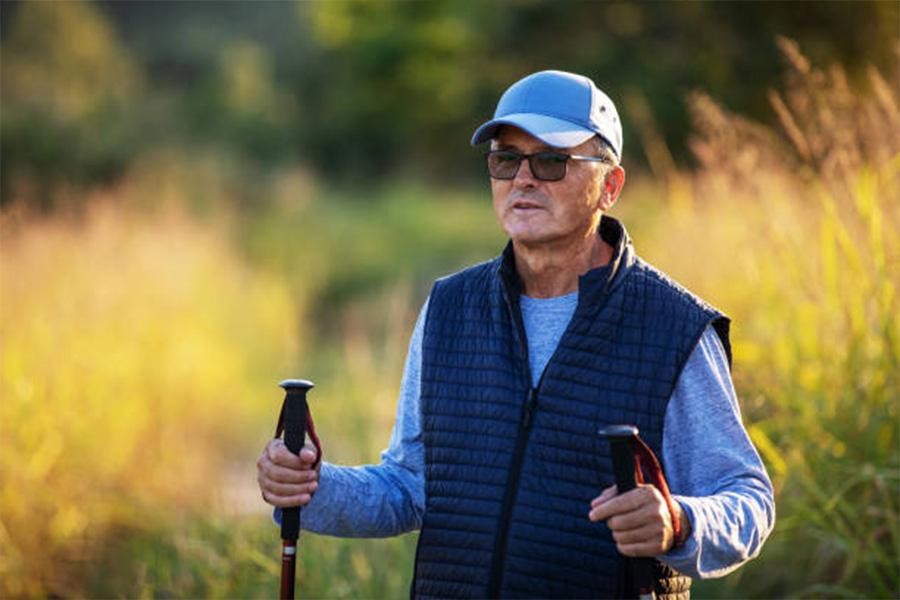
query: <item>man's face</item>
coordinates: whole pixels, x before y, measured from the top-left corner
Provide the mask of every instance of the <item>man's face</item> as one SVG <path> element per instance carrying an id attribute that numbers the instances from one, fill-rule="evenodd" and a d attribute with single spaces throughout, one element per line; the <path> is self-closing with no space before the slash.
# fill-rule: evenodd
<path id="1" fill-rule="evenodd" d="M 567 165 L 567 175 L 559 181 L 544 181 L 534 178 L 527 160 L 522 160 L 514 180 L 491 179 L 494 210 L 499 222 L 508 236 L 516 243 L 527 246 L 573 242 L 593 234 L 602 211 L 612 205 L 618 193 L 616 189 L 611 202 L 604 201 L 605 173 L 610 170 L 606 163 L 570 160 Z M 596 156 L 596 144 L 592 139 L 578 146 L 562 150 L 548 146 L 543 142 L 515 127 L 503 126 L 492 144 L 492 149 L 512 150 L 524 154 L 550 150 L 580 155 Z"/>

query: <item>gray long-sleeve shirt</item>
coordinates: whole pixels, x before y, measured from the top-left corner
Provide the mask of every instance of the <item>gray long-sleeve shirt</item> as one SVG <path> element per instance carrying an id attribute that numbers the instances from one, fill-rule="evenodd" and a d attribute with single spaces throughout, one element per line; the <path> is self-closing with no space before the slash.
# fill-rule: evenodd
<path id="1" fill-rule="evenodd" d="M 708 327 L 684 368 L 669 401 L 665 417 L 662 461 L 673 497 L 682 505 L 692 525 L 692 534 L 684 545 L 657 558 L 688 576 L 699 578 L 723 576 L 756 555 L 773 527 L 775 510 L 772 487 L 764 467 L 743 426 L 723 347 L 714 331 Z M 419 400 L 424 321 L 428 302 L 419 315 L 411 340 L 401 387 L 397 416 L 391 438 L 379 464 L 354 467 L 340 466 L 325 462 L 321 467 L 319 488 L 303 512 L 303 528 L 314 532 L 344 537 L 388 537 L 420 528 L 425 504 L 424 457 Z M 577 293 L 546 299 L 521 298 L 522 314 L 526 330 L 533 383 L 537 382 L 577 306 Z M 590 507 L 585 506 L 585 520 Z"/>

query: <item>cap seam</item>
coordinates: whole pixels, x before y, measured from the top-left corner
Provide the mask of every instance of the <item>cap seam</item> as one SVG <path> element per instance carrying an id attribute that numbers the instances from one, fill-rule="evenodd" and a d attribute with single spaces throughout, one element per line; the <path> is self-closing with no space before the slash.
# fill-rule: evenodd
<path id="1" fill-rule="evenodd" d="M 523 112 L 511 113 L 501 116 L 495 116 L 494 120 L 509 118 L 509 117 L 517 115 L 535 115 L 555 118 L 566 122 L 580 125 L 581 123 L 571 120 L 568 116 L 564 116 L 559 113 L 552 113 L 531 111 L 533 112 Z M 590 121 L 586 121 L 587 124 L 590 125 Z"/>

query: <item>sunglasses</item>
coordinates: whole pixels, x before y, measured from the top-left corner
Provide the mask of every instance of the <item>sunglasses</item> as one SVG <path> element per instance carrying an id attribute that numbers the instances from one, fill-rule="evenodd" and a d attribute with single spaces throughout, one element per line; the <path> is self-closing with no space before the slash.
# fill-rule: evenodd
<path id="1" fill-rule="evenodd" d="M 543 151 L 530 154 L 524 154 L 509 150 L 492 150 L 485 154 L 489 174 L 493 178 L 503 180 L 511 180 L 515 178 L 523 159 L 528 159 L 530 170 L 532 174 L 536 179 L 544 181 L 559 181 L 567 175 L 567 165 L 569 160 L 600 162 L 607 162 L 606 158 L 566 154 L 552 151 Z"/>

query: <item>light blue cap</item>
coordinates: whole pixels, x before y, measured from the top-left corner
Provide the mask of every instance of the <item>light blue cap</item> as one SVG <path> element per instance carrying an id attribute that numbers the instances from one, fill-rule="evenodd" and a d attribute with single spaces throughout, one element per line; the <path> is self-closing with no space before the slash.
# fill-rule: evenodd
<path id="1" fill-rule="evenodd" d="M 505 91 L 498 104 L 493 119 L 481 125 L 475 132 L 471 141 L 473 146 L 494 138 L 502 125 L 511 125 L 521 129 L 551 146 L 562 148 L 574 147 L 584 142 L 594 135 L 598 135 L 608 142 L 620 159 L 623 140 L 621 121 L 612 100 L 587 77 L 563 71 L 549 70 L 532 74 L 516 82 Z"/>

